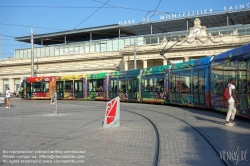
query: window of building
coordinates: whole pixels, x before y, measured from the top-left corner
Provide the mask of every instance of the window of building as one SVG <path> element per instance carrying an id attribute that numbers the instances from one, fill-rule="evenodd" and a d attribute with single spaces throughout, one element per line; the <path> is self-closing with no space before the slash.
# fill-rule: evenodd
<path id="1" fill-rule="evenodd" d="M 19 78 L 15 78 L 14 81 L 14 92 L 18 92 L 19 90 L 20 83 L 20 79 Z"/>
<path id="2" fill-rule="evenodd" d="M 3 79 L 3 92 L 5 92 L 7 87 L 9 87 L 9 79 Z M 11 89 L 11 91 L 12 91 L 12 90 Z"/>

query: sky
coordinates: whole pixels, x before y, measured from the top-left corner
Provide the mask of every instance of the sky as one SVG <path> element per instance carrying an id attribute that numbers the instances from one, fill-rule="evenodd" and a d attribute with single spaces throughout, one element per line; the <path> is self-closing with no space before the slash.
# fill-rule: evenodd
<path id="1" fill-rule="evenodd" d="M 44 0 L 40 1 L 36 0 L 0 0 L 0 59 L 5 59 L 9 57 L 14 58 L 14 49 L 26 48 L 30 48 L 30 44 L 15 41 L 14 37 L 29 36 L 32 27 L 35 34 L 41 34 L 61 31 L 66 30 L 78 29 L 99 26 L 128 22 L 128 20 L 134 20 L 135 23 L 139 24 L 145 16 L 150 17 L 150 21 L 156 21 L 160 20 L 160 16 L 165 16 L 161 12 L 180 13 L 191 11 L 209 10 L 212 9 L 213 13 L 224 11 L 224 7 L 228 10 L 231 6 L 234 10 L 240 6 L 238 5 L 243 5 L 246 7 L 250 0 L 172 0 Z"/>

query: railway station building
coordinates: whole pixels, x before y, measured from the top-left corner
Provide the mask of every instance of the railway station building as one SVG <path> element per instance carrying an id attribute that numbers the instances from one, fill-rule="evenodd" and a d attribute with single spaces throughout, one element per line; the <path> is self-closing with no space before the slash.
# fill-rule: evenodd
<path id="1" fill-rule="evenodd" d="M 140 23 L 134 23 L 133 20 L 126 21 L 122 21 L 117 24 L 64 31 L 34 35 L 34 66 L 35 76 L 50 76 L 75 75 L 125 70 L 144 68 L 165 65 L 169 63 L 176 63 L 218 54 L 250 42 L 250 9 L 242 10 L 229 10 L 217 13 L 210 11 L 201 13 L 177 14 L 168 14 L 162 15 L 158 21 L 152 21 L 146 20 Z M 14 59 L 0 60 L 0 93 L 3 93 L 8 85 L 12 93 L 17 92 L 20 84 L 24 78 L 31 76 L 31 48 L 26 49 L 16 49 L 14 52 Z M 16 41 L 31 43 L 31 36 L 24 36 L 15 38 Z M 159 53 L 164 52 L 165 58 Z"/>

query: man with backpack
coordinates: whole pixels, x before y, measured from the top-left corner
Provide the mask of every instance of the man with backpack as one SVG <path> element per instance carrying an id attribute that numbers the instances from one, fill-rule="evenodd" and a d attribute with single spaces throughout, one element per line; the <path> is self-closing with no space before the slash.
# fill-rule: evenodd
<path id="1" fill-rule="evenodd" d="M 236 80 L 235 78 L 231 78 L 230 80 L 230 84 L 225 88 L 223 96 L 225 100 L 229 103 L 227 116 L 226 117 L 226 121 L 225 125 L 228 126 L 233 126 L 235 125 L 234 120 L 235 115 L 237 110 L 236 109 L 236 104 L 238 107 L 240 103 L 239 102 L 236 96 L 235 89 Z"/>

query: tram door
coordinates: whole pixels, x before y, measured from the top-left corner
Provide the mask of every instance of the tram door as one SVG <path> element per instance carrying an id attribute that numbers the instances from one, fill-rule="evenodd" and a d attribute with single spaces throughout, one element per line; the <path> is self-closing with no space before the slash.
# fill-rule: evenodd
<path id="1" fill-rule="evenodd" d="M 171 97 L 170 99 L 171 103 L 177 103 L 177 104 L 181 103 L 180 96 L 180 72 L 172 72 L 171 75 Z"/>
<path id="2" fill-rule="evenodd" d="M 138 89 L 137 86 L 139 83 L 137 85 L 137 79 L 135 78 L 128 78 L 127 86 L 128 98 L 130 100 L 137 100 L 137 93 Z"/>
<path id="3" fill-rule="evenodd" d="M 81 80 L 77 80 L 75 81 L 74 82 L 74 94 L 75 98 L 83 98 L 83 81 Z"/>
<path id="4" fill-rule="evenodd" d="M 238 61 L 238 70 L 236 72 L 237 77 L 236 78 L 237 82 L 236 83 L 236 91 L 238 99 L 240 103 L 239 110 L 241 115 L 249 115 L 248 110 L 248 100 L 247 89 L 248 91 L 247 82 L 248 84 L 247 75 L 247 59 L 243 60 Z"/>
<path id="5" fill-rule="evenodd" d="M 205 70 L 203 69 L 194 69 L 193 72 L 193 84 L 192 82 L 193 89 L 192 87 L 193 91 L 193 97 L 194 105 L 201 106 L 205 106 Z"/>
<path id="6" fill-rule="evenodd" d="M 250 116 L 250 56 L 248 59 L 248 67 L 247 72 L 248 70 L 247 75 L 247 80 L 248 78 L 247 82 L 247 86 L 248 90 L 247 88 L 248 96 L 248 107 L 249 105 L 248 112 L 248 116 Z"/>
<path id="7" fill-rule="evenodd" d="M 25 85 L 26 89 L 26 98 L 31 98 L 31 88 L 32 84 L 30 82 L 26 82 L 26 87 Z"/>
<path id="8" fill-rule="evenodd" d="M 64 98 L 64 92 L 63 88 L 64 82 L 62 81 L 56 81 L 56 86 L 57 98 Z"/>
<path id="9" fill-rule="evenodd" d="M 112 99 L 116 97 L 117 97 L 117 79 L 110 79 L 110 98 Z"/>

